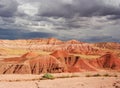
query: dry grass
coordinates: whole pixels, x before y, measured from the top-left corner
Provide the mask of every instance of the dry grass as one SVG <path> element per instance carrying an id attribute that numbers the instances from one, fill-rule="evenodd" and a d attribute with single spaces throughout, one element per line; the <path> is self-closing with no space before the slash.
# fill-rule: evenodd
<path id="1" fill-rule="evenodd" d="M 22 55 L 28 52 L 30 52 L 30 50 L 26 49 L 15 49 L 5 48 L 1 48 L 0 46 L 0 49 L 4 49 L 2 50 L 6 51 L 6 53 L 8 56 L 13 55 Z M 33 52 L 35 52 L 39 54 L 46 55 L 50 54 L 51 52 L 44 51 L 40 50 L 33 50 Z"/>
<path id="2" fill-rule="evenodd" d="M 87 55 L 77 54 L 73 54 L 71 55 L 80 56 L 81 58 L 88 59 L 95 59 L 101 56 L 97 55 Z"/>
<path id="3" fill-rule="evenodd" d="M 94 75 L 87 74 L 86 77 L 118 77 L 118 75 L 116 74 L 113 75 L 106 73 L 102 75 L 100 74 L 92 74 Z"/>

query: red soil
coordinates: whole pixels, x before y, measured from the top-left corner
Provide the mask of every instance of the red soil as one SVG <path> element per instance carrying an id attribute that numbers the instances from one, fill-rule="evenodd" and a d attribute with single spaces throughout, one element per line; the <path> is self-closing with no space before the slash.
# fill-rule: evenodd
<path id="1" fill-rule="evenodd" d="M 69 52 L 64 50 L 57 50 L 55 51 L 51 54 L 51 55 L 57 58 L 62 57 L 68 57 L 69 56 Z"/>
<path id="2" fill-rule="evenodd" d="M 89 71 L 108 70 L 114 70 L 119 71 L 120 69 L 120 58 L 116 55 L 113 53 L 107 53 L 104 55 L 103 55 L 102 54 L 106 51 L 109 51 L 109 49 L 115 49 L 117 48 L 118 51 L 120 43 L 116 43 L 98 44 L 99 45 L 93 44 L 85 43 L 74 40 L 72 40 L 65 42 L 62 41 L 54 38 L 49 38 L 47 39 L 38 39 L 20 40 L 1 40 L 0 43 L 0 47 L 3 47 L 3 49 L 0 49 L 0 55 L 7 54 L 7 49 L 28 49 L 32 51 L 32 49 L 35 50 L 51 51 L 54 52 L 49 55 L 40 55 L 34 52 L 29 52 L 25 54 L 20 57 L 4 58 L 3 57 L 1 61 L 0 59 L 0 73 L 3 74 L 18 74 L 16 73 L 25 74 L 37 74 L 49 72 L 53 73 L 60 72 L 74 72 Z M 101 55 L 103 56 L 98 58 L 89 60 L 88 59 L 84 59 L 78 56 L 71 55 L 71 53 L 79 54 L 94 55 Z M 107 44 L 110 47 L 106 47 Z M 4 49 L 7 47 L 7 48 L 5 51 Z M 104 50 L 102 48 L 100 47 L 104 47 Z M 116 48 L 112 48 L 115 47 L 117 47 Z M 106 48 L 108 49 L 106 50 L 105 48 Z"/>
<path id="3" fill-rule="evenodd" d="M 112 69 L 116 70 L 120 70 L 120 59 L 117 57 L 118 56 L 112 53 L 108 53 L 104 55 L 99 58 L 95 59 L 96 60 L 91 60 L 90 63 L 94 66 L 98 68 Z"/>

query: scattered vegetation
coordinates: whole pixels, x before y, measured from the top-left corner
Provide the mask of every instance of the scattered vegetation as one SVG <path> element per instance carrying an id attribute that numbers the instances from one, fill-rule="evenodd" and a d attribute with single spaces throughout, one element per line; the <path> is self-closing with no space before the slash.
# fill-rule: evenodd
<path id="1" fill-rule="evenodd" d="M 91 75 L 87 74 L 86 77 L 119 77 L 115 74 L 116 75 L 110 75 L 107 73 L 103 75 L 97 74 Z"/>
<path id="2" fill-rule="evenodd" d="M 55 77 L 51 74 L 49 73 L 47 73 L 43 75 L 41 79 L 42 80 L 50 79 L 61 78 L 70 78 L 79 77 L 81 76 L 75 75 L 64 75 L 56 77 Z"/>
<path id="3" fill-rule="evenodd" d="M 91 75 L 87 74 L 86 77 L 91 77 Z"/>
<path id="4" fill-rule="evenodd" d="M 55 79 L 55 78 L 52 74 L 48 73 L 47 73 L 43 75 L 42 78 L 43 79 Z"/>
<path id="5" fill-rule="evenodd" d="M 101 75 L 100 74 L 96 74 L 92 75 L 87 74 L 86 77 L 100 77 Z"/>
<path id="6" fill-rule="evenodd" d="M 71 75 L 71 78 L 76 77 L 81 77 L 78 75 Z"/>
<path id="7" fill-rule="evenodd" d="M 114 74 L 115 75 L 110 75 L 106 73 L 107 74 L 102 75 L 105 77 L 118 77 L 118 75 Z"/>
<path id="8" fill-rule="evenodd" d="M 111 77 L 111 75 L 110 75 L 106 73 L 107 74 L 102 75 L 105 77 Z"/>
<path id="9" fill-rule="evenodd" d="M 114 77 L 118 77 L 115 73 Z"/>
<path id="10" fill-rule="evenodd" d="M 65 75 L 61 76 L 56 78 L 72 78 L 68 75 L 64 76 Z"/>
<path id="11" fill-rule="evenodd" d="M 102 75 L 98 74 L 94 74 L 93 77 L 100 77 Z"/>
<path id="12" fill-rule="evenodd" d="M 55 77 L 51 74 L 49 73 L 47 73 L 43 75 L 42 78 L 38 78 L 28 79 L 23 79 L 19 80 L 21 79 L 9 80 L 4 80 L 2 81 L 9 82 L 13 82 L 26 81 L 36 81 L 37 80 L 39 82 L 41 80 L 51 79 L 52 80 L 56 78 L 68 78 L 81 77 L 78 75 L 64 75 L 56 77 Z M 102 75 L 97 73 L 98 74 L 92 74 L 94 75 L 90 74 L 85 75 L 85 77 L 118 77 L 118 75 L 117 74 L 111 75 L 107 73 Z M 1 79 L 0 81 L 1 83 Z"/>
<path id="13" fill-rule="evenodd" d="M 72 76 L 68 75 L 63 76 L 65 75 L 58 77 L 56 78 L 70 78 L 79 77 L 81 76 L 75 75 L 70 75 Z"/>

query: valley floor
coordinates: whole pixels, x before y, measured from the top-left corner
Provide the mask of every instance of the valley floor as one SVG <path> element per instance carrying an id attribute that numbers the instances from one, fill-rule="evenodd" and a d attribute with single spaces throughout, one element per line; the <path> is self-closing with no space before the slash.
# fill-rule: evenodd
<path id="1" fill-rule="evenodd" d="M 78 77 L 76 78 L 67 78 L 61 79 L 47 80 L 33 81 L 29 81 L 13 82 L 0 82 L 0 88 L 120 88 L 120 78 L 118 77 L 88 77 L 90 78 L 86 77 Z"/>
<path id="2" fill-rule="evenodd" d="M 83 73 L 63 73 L 51 74 L 54 75 L 56 77 L 64 77 L 62 78 L 56 78 L 52 80 L 39 80 L 42 76 L 44 74 L 40 75 L 17 75 L 13 74 L 9 75 L 0 75 L 0 88 L 120 88 L 120 73 L 118 72 L 99 72 L 99 74 L 101 76 L 95 77 L 96 76 L 92 76 L 90 75 L 98 74 L 97 72 L 87 72 Z M 110 77 L 102 76 L 106 74 L 110 75 L 114 75 Z M 75 76 L 72 78 L 64 78 L 68 76 Z M 117 75 L 117 77 L 113 77 L 113 76 Z M 92 77 L 87 77 L 88 75 Z M 80 77 L 77 77 L 78 76 Z"/>

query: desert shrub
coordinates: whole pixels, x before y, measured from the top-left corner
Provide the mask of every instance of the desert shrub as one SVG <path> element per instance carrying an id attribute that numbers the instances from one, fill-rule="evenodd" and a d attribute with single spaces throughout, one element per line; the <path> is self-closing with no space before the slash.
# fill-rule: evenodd
<path id="1" fill-rule="evenodd" d="M 114 77 L 119 77 L 116 75 L 114 75 Z"/>
<path id="2" fill-rule="evenodd" d="M 72 77 L 68 75 L 64 76 L 64 75 L 56 78 L 70 78 Z"/>
<path id="3" fill-rule="evenodd" d="M 86 77 L 91 77 L 91 75 L 87 74 Z"/>
<path id="4" fill-rule="evenodd" d="M 54 79 L 55 78 L 52 74 L 48 73 L 45 74 L 41 77 L 44 79 Z"/>
<path id="5" fill-rule="evenodd" d="M 102 75 L 105 77 L 110 77 L 110 75 L 106 73 L 107 74 Z"/>
<path id="6" fill-rule="evenodd" d="M 98 77 L 102 75 L 99 74 L 98 74 L 91 75 L 94 77 Z"/>
<path id="7" fill-rule="evenodd" d="M 81 77 L 78 75 L 71 75 L 71 78 L 76 77 Z"/>

